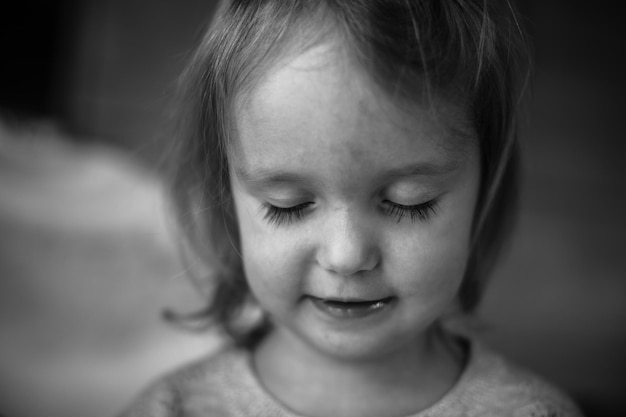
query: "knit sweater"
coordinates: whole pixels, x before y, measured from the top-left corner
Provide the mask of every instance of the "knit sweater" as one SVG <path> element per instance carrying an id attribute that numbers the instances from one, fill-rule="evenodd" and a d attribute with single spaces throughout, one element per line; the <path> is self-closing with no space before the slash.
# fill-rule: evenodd
<path id="1" fill-rule="evenodd" d="M 124 417 L 302 417 L 284 407 L 264 389 L 254 372 L 250 352 L 231 347 L 182 369 L 159 381 L 142 394 Z M 473 342 L 470 349 L 467 365 L 457 382 L 442 398 L 429 408 L 409 417 L 581 417 L 582 415 L 573 402 L 560 391 L 538 377 L 508 362 L 479 343 Z"/>

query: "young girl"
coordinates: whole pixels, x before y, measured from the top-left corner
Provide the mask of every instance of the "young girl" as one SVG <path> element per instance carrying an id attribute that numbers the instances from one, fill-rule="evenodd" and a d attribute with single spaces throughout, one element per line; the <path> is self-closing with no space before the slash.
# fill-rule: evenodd
<path id="1" fill-rule="evenodd" d="M 516 110 L 525 76 L 525 57 L 521 33 L 510 4 L 483 0 L 233 0 L 222 5 L 208 34 L 199 46 L 183 78 L 185 100 L 180 119 L 181 139 L 176 155 L 178 169 L 173 190 L 181 222 L 194 250 L 212 269 L 210 281 L 215 284 L 205 314 L 233 340 L 222 351 L 172 374 L 148 389 L 129 412 L 129 416 L 359 416 L 579 416 L 576 407 L 556 389 L 490 352 L 466 331 L 449 324 L 452 319 L 471 312 L 479 300 L 491 266 L 509 226 L 517 186 Z"/>

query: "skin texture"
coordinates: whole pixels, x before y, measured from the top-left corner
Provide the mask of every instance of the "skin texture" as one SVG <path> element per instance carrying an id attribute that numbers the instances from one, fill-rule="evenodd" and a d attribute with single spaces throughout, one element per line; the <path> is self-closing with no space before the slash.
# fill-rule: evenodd
<path id="1" fill-rule="evenodd" d="M 454 383 L 463 365 L 429 330 L 454 304 L 469 252 L 470 231 L 479 185 L 479 158 L 477 145 L 458 108 L 443 100 L 435 100 L 436 113 L 427 105 L 399 103 L 380 90 L 337 43 L 326 42 L 282 61 L 264 75 L 254 89 L 237 103 L 236 133 L 230 156 L 232 192 L 238 219 L 243 262 L 249 285 L 260 306 L 270 315 L 275 327 L 254 353 L 257 374 L 268 390 L 289 408 L 306 415 L 403 415 L 423 409 L 441 397 Z M 363 317 L 330 314 L 312 300 L 385 300 L 381 308 Z M 269 205 L 293 210 L 287 215 L 268 214 Z M 403 208 L 413 206 L 413 214 Z"/>

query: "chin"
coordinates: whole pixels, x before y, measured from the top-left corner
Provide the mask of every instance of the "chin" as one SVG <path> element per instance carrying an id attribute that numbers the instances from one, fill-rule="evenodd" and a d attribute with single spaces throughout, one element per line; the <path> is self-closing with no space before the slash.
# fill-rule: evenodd
<path id="1" fill-rule="evenodd" d="M 301 336 L 305 338 L 304 342 L 315 348 L 318 352 L 330 358 L 343 361 L 356 362 L 378 360 L 417 348 L 422 338 L 418 334 L 409 335 L 405 332 L 390 334 L 386 332 L 381 332 L 369 331 L 364 334 L 360 332 L 349 334 L 341 334 L 326 332 L 320 334 L 306 335 Z"/>

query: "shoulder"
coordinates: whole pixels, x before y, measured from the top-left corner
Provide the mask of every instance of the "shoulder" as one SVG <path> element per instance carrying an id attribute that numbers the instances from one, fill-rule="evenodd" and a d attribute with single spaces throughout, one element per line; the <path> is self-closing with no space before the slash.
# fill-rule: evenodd
<path id="1" fill-rule="evenodd" d="M 193 362 L 162 377 L 147 388 L 140 394 L 120 417 L 176 417 L 201 415 L 220 416 L 228 415 L 223 408 L 225 404 L 224 397 L 230 397 L 228 391 L 237 391 L 237 378 L 242 375 L 239 368 L 245 368 L 247 357 L 245 352 L 234 348 L 227 348 L 209 356 Z"/>
<path id="2" fill-rule="evenodd" d="M 535 417 L 581 417 L 582 415 L 575 403 L 561 390 L 537 375 L 514 364 L 479 343 L 474 343 L 472 354 L 464 380 L 465 385 L 462 395 L 462 400 L 466 405 L 474 404 L 476 409 L 473 415 L 490 416 Z"/>

